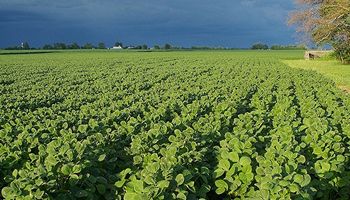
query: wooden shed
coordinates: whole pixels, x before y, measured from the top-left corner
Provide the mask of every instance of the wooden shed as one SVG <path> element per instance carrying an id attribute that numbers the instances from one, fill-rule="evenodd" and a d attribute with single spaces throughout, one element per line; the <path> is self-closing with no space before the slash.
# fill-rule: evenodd
<path id="1" fill-rule="evenodd" d="M 307 60 L 311 60 L 315 59 L 320 58 L 330 53 L 332 51 L 306 51 L 304 57 Z"/>

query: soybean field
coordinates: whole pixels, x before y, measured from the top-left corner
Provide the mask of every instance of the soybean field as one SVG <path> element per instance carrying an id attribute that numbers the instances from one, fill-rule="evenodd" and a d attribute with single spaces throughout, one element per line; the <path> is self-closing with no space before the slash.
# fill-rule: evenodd
<path id="1" fill-rule="evenodd" d="M 292 68 L 282 63 L 279 59 L 296 59 L 302 56 L 302 51 L 228 51 L 158 52 L 92 52 L 61 52 L 30 54 L 4 54 L 0 56 L 0 199 L 124 199 L 128 200 L 169 199 L 350 199 L 350 96 L 338 89 L 333 81 L 315 72 Z"/>

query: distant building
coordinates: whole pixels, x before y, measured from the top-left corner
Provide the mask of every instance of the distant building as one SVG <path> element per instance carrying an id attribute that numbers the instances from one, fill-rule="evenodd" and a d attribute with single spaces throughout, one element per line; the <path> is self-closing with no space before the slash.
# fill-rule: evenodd
<path id="1" fill-rule="evenodd" d="M 114 46 L 110 49 L 113 50 L 119 50 L 124 49 L 120 46 Z"/>
<path id="2" fill-rule="evenodd" d="M 320 58 L 327 55 L 331 53 L 333 51 L 306 51 L 304 55 L 304 58 L 307 60 L 311 60 L 315 59 Z"/>

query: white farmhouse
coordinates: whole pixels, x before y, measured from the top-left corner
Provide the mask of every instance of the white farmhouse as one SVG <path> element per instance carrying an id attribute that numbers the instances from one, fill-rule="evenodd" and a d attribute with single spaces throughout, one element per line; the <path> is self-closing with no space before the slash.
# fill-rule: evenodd
<path id="1" fill-rule="evenodd" d="M 119 50 L 124 49 L 120 46 L 114 46 L 110 49 L 113 50 Z"/>

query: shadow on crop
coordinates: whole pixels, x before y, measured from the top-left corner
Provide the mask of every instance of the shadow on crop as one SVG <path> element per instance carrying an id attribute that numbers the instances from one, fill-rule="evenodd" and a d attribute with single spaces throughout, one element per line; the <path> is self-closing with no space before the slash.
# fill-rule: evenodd
<path id="1" fill-rule="evenodd" d="M 58 53 L 58 51 L 22 51 L 24 52 L 16 51 L 12 51 L 14 52 L 9 51 L 7 52 L 0 52 L 0 55 L 22 55 L 37 54 L 43 54 Z"/>

